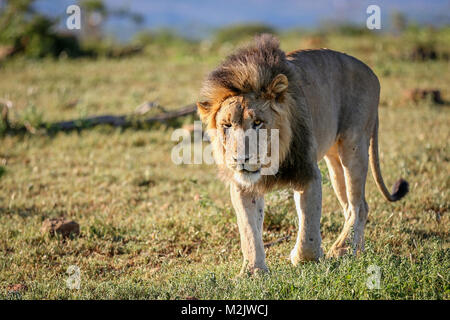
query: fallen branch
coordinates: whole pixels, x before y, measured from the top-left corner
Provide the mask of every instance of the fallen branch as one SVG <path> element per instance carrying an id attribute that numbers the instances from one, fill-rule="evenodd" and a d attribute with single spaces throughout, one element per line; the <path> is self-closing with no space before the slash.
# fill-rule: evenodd
<path id="1" fill-rule="evenodd" d="M 92 127 L 100 125 L 111 125 L 115 127 L 122 127 L 137 126 L 145 124 L 151 124 L 157 122 L 162 122 L 162 123 L 184 116 L 196 113 L 196 104 L 190 104 L 180 109 L 163 113 L 152 117 L 141 119 L 138 118 L 134 115 L 118 115 L 120 116 L 109 115 L 95 116 L 81 119 L 58 122 L 47 125 L 42 125 L 42 127 L 52 128 L 67 131 L 88 127 Z"/>
<path id="2" fill-rule="evenodd" d="M 11 101 L 0 99 L 0 117 L 0 124 L 3 123 L 5 131 L 11 133 L 28 132 L 32 134 L 42 131 L 62 131 L 81 130 L 87 128 L 91 128 L 100 125 L 110 125 L 116 127 L 140 127 L 155 123 L 166 123 L 172 120 L 195 113 L 196 109 L 195 102 L 177 110 L 167 111 L 161 106 L 154 102 L 147 102 L 137 107 L 135 111 L 128 115 L 107 115 L 93 116 L 79 119 L 49 123 L 42 123 L 38 126 L 34 127 L 27 121 L 21 125 L 17 126 L 12 123 L 8 117 L 13 105 Z M 145 118 L 144 115 L 155 108 L 164 112 L 154 116 Z"/>
<path id="3" fill-rule="evenodd" d="M 144 115 L 154 108 L 158 108 L 160 110 L 164 112 L 166 112 L 158 103 L 154 102 L 146 102 L 135 108 L 134 114 L 139 115 Z"/>

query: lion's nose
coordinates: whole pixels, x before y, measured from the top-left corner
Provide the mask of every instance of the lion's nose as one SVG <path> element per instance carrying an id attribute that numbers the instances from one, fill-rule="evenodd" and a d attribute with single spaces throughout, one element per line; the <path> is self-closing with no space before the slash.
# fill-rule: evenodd
<path id="1" fill-rule="evenodd" d="M 232 155 L 232 159 L 236 162 L 240 162 L 244 163 L 249 161 L 250 157 L 248 155 L 242 156 L 238 156 L 234 155 L 233 157 Z"/>

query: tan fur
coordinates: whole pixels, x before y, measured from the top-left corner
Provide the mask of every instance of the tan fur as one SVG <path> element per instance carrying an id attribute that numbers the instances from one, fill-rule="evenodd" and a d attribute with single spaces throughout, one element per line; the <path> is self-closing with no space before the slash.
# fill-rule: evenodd
<path id="1" fill-rule="evenodd" d="M 329 251 L 329 256 L 339 256 L 350 250 L 354 253 L 364 250 L 364 228 L 368 213 L 364 192 L 369 159 L 368 152 L 370 146 L 371 155 L 370 160 L 375 179 L 383 194 L 390 201 L 399 200 L 407 191 L 407 182 L 401 182 L 394 194 L 389 194 L 382 179 L 379 165 L 377 140 L 379 88 L 378 79 L 370 69 L 360 61 L 345 54 L 325 49 L 296 51 L 286 55 L 279 48 L 278 42 L 273 36 L 265 35 L 255 40 L 254 44 L 240 50 L 226 59 L 205 81 L 202 91 L 203 100 L 198 103 L 200 116 L 209 128 L 217 129 L 211 136 L 215 158 L 223 160 L 227 151 L 235 155 L 235 144 L 230 151 L 224 141 L 234 138 L 238 128 L 246 130 L 255 126 L 255 120 L 262 120 L 262 128 L 279 130 L 280 146 L 279 151 L 280 169 L 275 175 L 258 176 L 258 165 L 248 163 L 226 162 L 218 166 L 222 179 L 230 184 L 233 203 L 237 214 L 245 263 L 249 270 L 267 270 L 262 244 L 263 194 L 275 187 L 290 187 L 294 189 L 296 206 L 299 217 L 299 231 L 296 244 L 291 253 L 291 259 L 294 264 L 306 260 L 317 260 L 322 256 L 320 227 L 321 205 L 321 175 L 316 162 L 324 157 L 328 165 L 333 186 L 344 212 L 345 220 L 343 231 Z M 245 155 L 250 159 L 254 155 Z"/>

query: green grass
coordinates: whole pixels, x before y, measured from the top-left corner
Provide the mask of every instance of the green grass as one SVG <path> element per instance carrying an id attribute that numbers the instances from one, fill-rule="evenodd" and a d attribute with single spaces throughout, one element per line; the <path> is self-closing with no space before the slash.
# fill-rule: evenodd
<path id="1" fill-rule="evenodd" d="M 331 36 L 323 39 L 325 46 L 352 54 L 368 63 L 380 77 L 382 87 L 380 111 L 380 141 L 382 169 L 385 180 L 390 184 L 402 176 L 410 181 L 410 194 L 398 204 L 385 203 L 369 176 L 366 190 L 370 213 L 366 229 L 367 251 L 360 257 L 325 260 L 293 267 L 287 259 L 295 240 L 297 223 L 291 190 L 275 191 L 267 195 L 264 241 L 269 242 L 290 235 L 292 239 L 267 248 L 266 255 L 271 274 L 252 278 L 236 278 L 241 265 L 239 234 L 227 191 L 216 178 L 215 167 L 206 165 L 173 165 L 169 154 L 175 143 L 169 140 L 174 128 L 161 125 L 148 130 L 124 130 L 102 127 L 73 133 L 4 135 L 0 140 L 0 298 L 47 299 L 65 298 L 70 299 L 180 299 L 190 297 L 211 299 L 450 299 L 449 198 L 450 172 L 448 143 L 450 135 L 450 112 L 448 105 L 440 106 L 425 102 L 416 105 L 402 100 L 402 90 L 418 87 L 440 88 L 444 99 L 450 100 L 448 62 L 443 60 L 415 63 L 402 59 L 410 44 L 405 39 Z M 196 49 L 174 48 L 150 48 L 145 55 L 121 60 L 59 60 L 27 61 L 18 59 L 3 66 L 0 81 L 0 97 L 13 101 L 15 110 L 12 119 L 18 123 L 28 121 L 33 124 L 104 113 L 115 114 L 128 113 L 144 101 L 155 100 L 171 110 L 196 100 L 202 78 L 234 47 L 230 45 L 209 49 L 203 44 Z M 323 249 L 328 250 L 342 228 L 343 217 L 327 176 L 326 166 L 321 162 L 324 184 L 322 225 Z M 81 237 L 64 240 L 41 235 L 40 229 L 43 219 L 64 216 L 81 223 Z M 66 288 L 67 268 L 76 264 L 81 270 L 81 290 Z M 366 285 L 370 264 L 381 267 L 381 290 L 369 290 Z M 288 51 L 302 46 L 307 39 L 297 34 L 282 35 L 282 47 Z M 27 287 L 17 295 L 9 293 L 8 286 L 24 283 Z M 69 102 L 79 100 L 75 106 Z"/>

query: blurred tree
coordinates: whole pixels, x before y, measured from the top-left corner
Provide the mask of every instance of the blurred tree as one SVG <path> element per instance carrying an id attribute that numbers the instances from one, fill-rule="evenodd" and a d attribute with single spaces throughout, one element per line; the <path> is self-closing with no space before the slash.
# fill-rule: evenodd
<path id="1" fill-rule="evenodd" d="M 82 13 L 83 25 L 82 29 L 83 37 L 88 39 L 99 40 L 101 37 L 101 25 L 103 21 L 106 17 L 108 12 L 102 0 L 82 0 L 80 3 Z"/>
<path id="2" fill-rule="evenodd" d="M 76 34 L 58 31 L 57 27 L 59 22 L 59 18 L 51 18 L 35 11 L 33 7 L 35 0 L 0 0 L 0 60 L 20 53 L 32 58 L 39 58 L 47 56 L 57 57 L 62 54 L 70 57 L 74 57 L 87 54 L 92 56 L 101 55 L 111 55 L 115 50 L 116 45 L 103 39 L 102 25 L 106 19 L 112 16 L 129 19 L 137 24 L 142 23 L 143 17 L 139 14 L 130 12 L 127 8 L 113 9 L 108 9 L 102 0 L 81 0 L 80 5 L 82 9 L 82 30 L 81 39 L 83 43 L 83 50 Z M 134 48 L 126 48 L 126 52 L 135 52 Z M 119 54 L 114 53 L 113 55 L 119 55 L 124 53 L 120 50 Z M 60 17 L 65 17 L 65 13 Z"/>
<path id="3" fill-rule="evenodd" d="M 0 7 L 0 59 L 11 56 L 17 53 L 23 53 L 27 56 L 35 58 L 47 56 L 57 56 L 64 52 L 69 56 L 76 56 L 82 54 L 77 40 L 74 36 L 57 34 L 53 29 L 57 22 L 57 20 L 49 18 L 34 11 L 33 6 L 34 0 L 2 0 Z"/>
<path id="4" fill-rule="evenodd" d="M 111 17 L 116 17 L 130 19 L 134 23 L 138 25 L 143 23 L 144 17 L 140 14 L 132 12 L 126 8 L 121 8 L 115 9 L 109 8 L 105 5 L 103 0 L 81 0 L 80 5 L 82 10 L 83 24 L 83 37 L 86 39 L 94 40 L 96 41 L 102 38 L 103 34 L 102 26 L 107 19 Z"/>
<path id="5" fill-rule="evenodd" d="M 408 25 L 407 19 L 405 15 L 403 13 L 396 11 L 394 11 L 391 16 L 391 23 L 393 30 L 394 33 L 398 35 L 404 32 Z"/>

